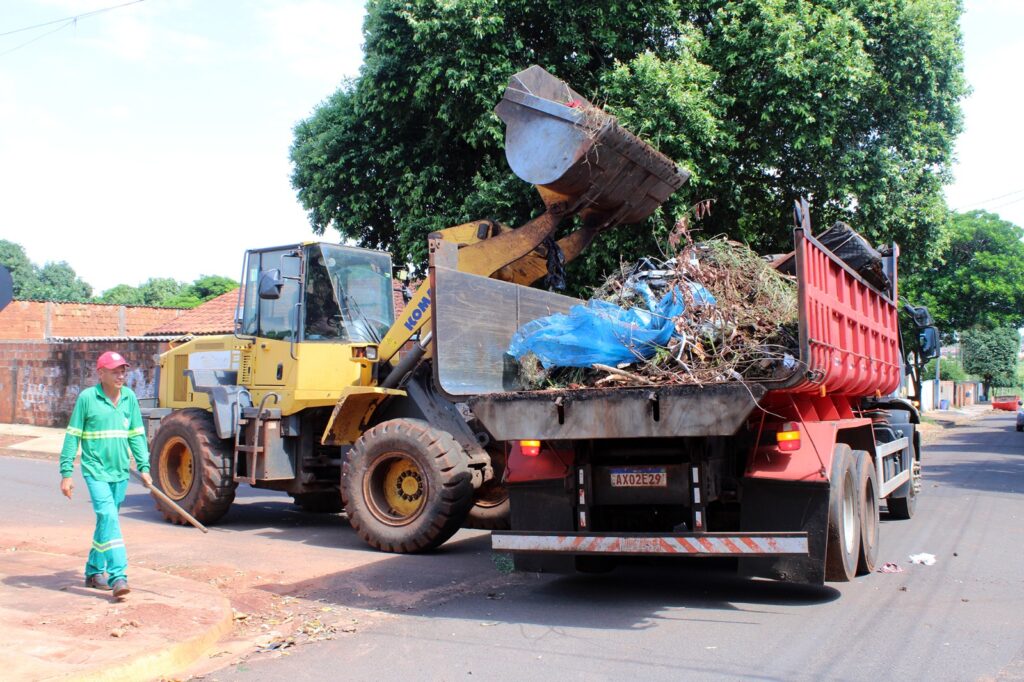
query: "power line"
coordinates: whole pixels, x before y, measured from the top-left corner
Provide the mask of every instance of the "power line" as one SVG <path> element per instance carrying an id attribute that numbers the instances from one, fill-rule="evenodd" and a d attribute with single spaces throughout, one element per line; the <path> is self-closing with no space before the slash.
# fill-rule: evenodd
<path id="1" fill-rule="evenodd" d="M 95 10 L 64 18 L 8 31 L 0 33 L 0 38 L 10 35 L 58 24 L 56 28 L 41 34 L 27 41 L 7 50 L 0 52 L 0 56 L 4 56 L 33 43 L 45 37 L 68 27 L 77 25 L 78 20 L 143 2 L 145 0 L 132 0 L 128 2 Z"/>
<path id="2" fill-rule="evenodd" d="M 74 25 L 75 21 L 68 21 L 60 25 L 53 29 L 31 39 L 12 48 L 2 52 L 0 52 L 0 56 L 3 56 L 22 48 L 43 38 L 66 28 L 70 26 Z"/>
<path id="3" fill-rule="evenodd" d="M 994 201 L 1019 194 L 1024 193 L 1024 188 L 1022 188 L 1011 192 L 979 201 L 972 202 L 962 205 L 954 210 L 961 211 L 964 209 L 985 204 L 989 202 Z"/>
<path id="4" fill-rule="evenodd" d="M 1024 201 L 1024 197 L 1018 197 L 1020 198 L 1013 199 L 1009 201 L 990 208 L 989 210 L 994 210 L 1006 207 Z"/>

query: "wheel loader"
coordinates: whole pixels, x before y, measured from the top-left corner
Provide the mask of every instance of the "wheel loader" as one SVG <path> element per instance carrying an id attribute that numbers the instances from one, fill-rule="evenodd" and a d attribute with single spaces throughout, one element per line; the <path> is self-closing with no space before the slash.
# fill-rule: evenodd
<path id="1" fill-rule="evenodd" d="M 245 255 L 235 332 L 227 336 L 182 337 L 159 360 L 157 407 L 145 411 L 155 485 L 204 524 L 214 523 L 230 509 L 238 483 L 287 492 L 307 511 L 344 512 L 359 536 L 371 546 L 389 552 L 418 552 L 438 547 L 463 526 L 497 529 L 508 527 L 508 496 L 503 484 L 507 444 L 493 439 L 464 401 L 439 388 L 433 339 L 447 331 L 432 324 L 436 285 L 431 270 L 396 320 L 393 311 L 391 257 L 385 253 L 324 242 L 249 250 Z M 690 177 L 688 172 L 618 125 L 617 121 L 540 67 L 533 66 L 513 76 L 495 111 L 506 125 L 506 157 L 515 175 L 536 186 L 546 210 L 515 228 L 494 220 L 476 220 L 428 235 L 430 262 L 472 275 L 530 286 L 578 256 L 600 232 L 644 220 Z M 448 296 L 474 298 L 471 286 Z M 168 520 L 180 522 L 172 510 L 161 508 Z M 466 346 L 468 366 L 472 372 L 472 347 Z"/>

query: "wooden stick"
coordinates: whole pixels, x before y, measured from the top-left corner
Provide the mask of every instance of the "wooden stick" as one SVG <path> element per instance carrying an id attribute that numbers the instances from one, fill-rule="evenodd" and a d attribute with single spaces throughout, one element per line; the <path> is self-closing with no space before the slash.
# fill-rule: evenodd
<path id="1" fill-rule="evenodd" d="M 624 377 L 632 381 L 645 385 L 655 385 L 653 382 L 639 375 L 613 367 L 597 363 L 592 365 L 592 367 L 598 370 L 607 372 L 611 374 Z"/>
<path id="2" fill-rule="evenodd" d="M 155 496 L 170 507 L 190 524 L 200 530 L 204 533 L 208 533 L 208 529 L 155 486 L 148 486 L 137 471 L 131 470 L 130 473 Z"/>

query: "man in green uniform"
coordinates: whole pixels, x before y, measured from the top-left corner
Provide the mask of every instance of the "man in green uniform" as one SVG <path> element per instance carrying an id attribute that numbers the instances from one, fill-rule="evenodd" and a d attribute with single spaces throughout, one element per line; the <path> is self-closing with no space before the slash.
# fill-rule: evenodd
<path id="1" fill-rule="evenodd" d="M 126 572 L 127 556 L 119 525 L 118 511 L 125 498 L 130 468 L 129 453 L 134 457 L 137 468 L 147 487 L 153 483 L 149 473 L 148 449 L 138 401 L 133 391 L 124 386 L 128 363 L 119 353 L 108 351 L 98 357 L 97 366 L 100 384 L 80 392 L 68 425 L 60 460 L 61 492 L 71 500 L 73 488 L 72 475 L 75 457 L 81 444 L 81 467 L 97 519 L 92 546 L 85 568 L 86 586 L 100 589 L 111 589 L 115 597 L 120 599 L 129 593 Z"/>

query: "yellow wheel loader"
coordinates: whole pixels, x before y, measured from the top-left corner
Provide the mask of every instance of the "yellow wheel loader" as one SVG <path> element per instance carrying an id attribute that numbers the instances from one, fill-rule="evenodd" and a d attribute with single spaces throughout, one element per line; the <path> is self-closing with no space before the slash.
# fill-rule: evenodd
<path id="1" fill-rule="evenodd" d="M 508 502 L 502 482 L 507 444 L 495 441 L 464 403 L 439 388 L 433 340 L 451 330 L 435 328 L 431 305 L 435 295 L 434 266 L 522 285 L 534 283 L 576 257 L 602 231 L 643 220 L 688 179 L 687 172 L 618 125 L 617 121 L 536 65 L 513 76 L 496 111 L 506 125 L 506 156 L 512 171 L 538 189 L 547 210 L 518 228 L 483 219 L 428 235 L 431 270 L 396 321 L 393 314 L 391 260 L 389 254 L 333 244 L 311 243 L 247 251 L 234 335 L 183 338 L 159 359 L 158 407 L 145 410 L 155 485 L 203 523 L 214 523 L 230 508 L 238 482 L 287 492 L 307 511 L 345 511 L 354 530 L 371 546 L 391 552 L 417 552 L 437 547 L 464 525 L 495 529 L 507 526 Z M 451 378 L 491 369 L 465 347 L 444 374 Z M 578 219 L 569 232 L 556 241 L 557 228 Z M 473 298 L 473 286 L 444 295 Z M 170 510 L 163 510 L 169 521 L 179 521 Z M 535 317 L 552 311 L 538 308 Z"/>

